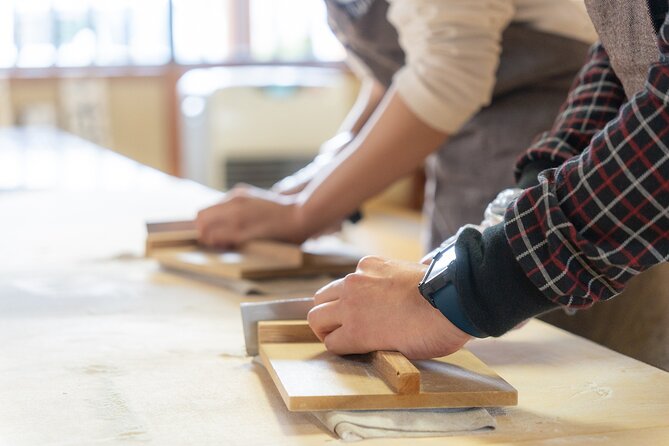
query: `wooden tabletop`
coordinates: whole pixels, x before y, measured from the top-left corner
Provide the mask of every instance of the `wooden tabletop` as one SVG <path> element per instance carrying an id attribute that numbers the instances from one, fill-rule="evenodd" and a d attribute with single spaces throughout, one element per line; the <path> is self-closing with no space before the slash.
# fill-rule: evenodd
<path id="1" fill-rule="evenodd" d="M 214 201 L 220 194 L 183 180 L 177 180 L 69 136 L 46 131 L 0 131 L 0 169 L 13 161 L 13 177 L 0 176 L 0 257 L 0 445 L 185 444 L 210 445 L 320 445 L 336 441 L 308 415 L 288 412 L 265 370 L 245 356 L 238 304 L 247 299 L 226 290 L 160 271 L 153 261 L 142 258 L 145 219 L 191 218 L 196 210 Z M 519 405 L 499 413 L 496 431 L 461 437 L 400 440 L 369 440 L 365 444 L 399 445 L 554 444 L 669 444 L 669 374 L 537 321 L 498 339 L 474 341 L 469 348 L 519 390 Z M 376 209 L 360 227 L 346 229 L 345 236 L 371 250 L 412 260 L 420 254 L 417 241 L 418 221 L 413 215 Z"/>

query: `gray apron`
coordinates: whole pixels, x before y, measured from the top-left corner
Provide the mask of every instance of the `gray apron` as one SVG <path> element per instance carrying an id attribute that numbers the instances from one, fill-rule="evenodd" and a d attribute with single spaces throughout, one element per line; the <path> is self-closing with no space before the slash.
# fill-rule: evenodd
<path id="1" fill-rule="evenodd" d="M 629 98 L 642 89 L 650 64 L 658 61 L 660 54 L 657 45 L 657 40 L 651 19 L 649 14 L 646 0 L 586 0 L 585 5 L 601 42 L 609 56 L 613 69 L 625 88 L 625 92 Z"/>
<path id="2" fill-rule="evenodd" d="M 426 163 L 425 213 L 426 231 L 425 250 L 433 249 L 465 223 L 480 223 L 485 207 L 501 190 L 513 184 L 512 170 L 517 158 L 537 134 L 550 128 L 575 74 L 584 62 L 588 47 L 584 43 L 534 30 L 521 24 L 513 24 L 504 31 L 502 45 L 503 49 L 492 103 L 477 114 L 455 135 L 436 152 L 429 156 Z M 347 50 L 363 62 L 377 81 L 387 87 L 391 84 L 393 76 L 404 64 L 405 55 L 399 44 L 397 32 L 387 19 L 388 2 L 384 0 L 375 0 L 362 15 L 351 15 L 335 0 L 326 0 L 330 26 Z"/>
<path id="3" fill-rule="evenodd" d="M 658 61 L 660 55 L 656 40 L 656 34 L 653 27 L 646 0 L 586 0 L 586 7 L 601 41 L 609 56 L 613 69 L 623 85 L 628 99 L 643 88 L 650 64 Z"/>
<path id="4" fill-rule="evenodd" d="M 599 303 L 587 311 L 579 311 L 573 316 L 568 316 L 558 310 L 542 317 L 546 321 L 622 353 L 669 371 L 669 263 L 656 266 L 633 278 L 627 285 L 623 293 L 610 301 Z M 657 61 L 660 55 L 653 26 L 645 0 L 586 0 L 586 5 L 591 19 L 610 58 L 612 66 L 625 89 L 627 96 L 631 97 L 641 89 L 647 76 L 649 65 Z"/>

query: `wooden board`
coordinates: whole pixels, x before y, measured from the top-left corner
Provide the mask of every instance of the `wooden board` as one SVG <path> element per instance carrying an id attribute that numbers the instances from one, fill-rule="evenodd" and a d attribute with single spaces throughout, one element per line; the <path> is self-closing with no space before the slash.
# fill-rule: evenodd
<path id="1" fill-rule="evenodd" d="M 289 411 L 354 410 L 421 408 L 477 407 L 508 406 L 517 404 L 517 391 L 469 351 L 461 350 L 447 357 L 431 360 L 411 361 L 420 374 L 420 387 L 417 393 L 410 392 L 400 393 L 395 391 L 379 371 L 373 355 L 354 355 L 343 357 L 329 353 L 321 342 L 276 342 L 282 339 L 274 334 L 270 343 L 259 331 L 261 359 L 277 387 Z"/>
<path id="2" fill-rule="evenodd" d="M 145 251 L 148 258 L 156 249 L 168 247 L 187 246 L 196 246 L 198 236 L 194 221 L 168 221 L 166 222 L 148 222 L 146 225 L 147 230 L 146 247 Z"/>
<path id="3" fill-rule="evenodd" d="M 304 251 L 300 246 L 281 242 L 260 240 L 248 242 L 235 251 L 209 249 L 199 246 L 197 242 L 197 232 L 192 221 L 147 223 L 146 255 L 158 260 L 161 265 L 169 269 L 201 275 L 214 278 L 237 279 L 264 279 L 325 274 L 342 275 L 355 270 L 359 257 L 338 252 L 314 249 Z"/>

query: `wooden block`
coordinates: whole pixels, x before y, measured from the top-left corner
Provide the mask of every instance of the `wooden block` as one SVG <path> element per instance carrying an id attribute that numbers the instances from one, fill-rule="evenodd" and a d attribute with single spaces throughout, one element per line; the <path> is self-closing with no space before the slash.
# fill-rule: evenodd
<path id="1" fill-rule="evenodd" d="M 197 235 L 192 221 L 152 223 L 147 224 L 148 235 L 146 245 L 147 256 L 157 259 L 162 266 L 175 271 L 186 272 L 213 278 L 236 279 L 263 279 L 308 276 L 327 274 L 340 276 L 355 271 L 359 257 L 330 252 L 303 252 L 301 246 L 285 243 L 266 240 L 258 240 L 252 241 L 233 251 L 225 251 L 205 248 L 197 245 Z"/>
<path id="2" fill-rule="evenodd" d="M 320 342 L 306 321 L 260 321 L 258 324 L 258 343 L 274 343 L 297 342 Z"/>
<path id="3" fill-rule="evenodd" d="M 156 259 L 165 267 L 179 271 L 190 272 L 206 276 L 215 277 L 244 279 L 259 277 L 277 277 L 277 272 L 299 269 L 301 265 L 300 256 L 285 256 L 281 254 L 273 256 L 257 253 L 268 250 L 270 245 L 275 245 L 278 251 L 292 251 L 300 249 L 292 246 L 285 248 L 284 244 L 277 242 L 254 242 L 244 245 L 241 249 L 234 251 L 209 250 L 198 247 L 182 247 L 153 249 L 151 256 Z M 253 249 L 258 243 L 264 245 L 258 250 Z"/>
<path id="4" fill-rule="evenodd" d="M 267 240 L 258 240 L 252 241 L 233 251 L 209 249 L 199 246 L 194 221 L 147 222 L 146 255 L 157 259 L 162 266 L 175 271 L 186 272 L 212 278 L 237 279 L 265 279 L 326 274 L 343 275 L 355 270 L 359 257 L 328 251 L 323 253 L 313 252 L 303 252 L 302 247 L 297 245 Z"/>
<path id="5" fill-rule="evenodd" d="M 379 351 L 370 354 L 372 364 L 379 375 L 396 393 L 418 393 L 420 389 L 420 373 L 406 357 L 399 352 Z M 258 343 L 266 343 L 309 342 L 320 342 L 310 327 L 307 321 L 300 321 L 291 320 L 287 321 L 259 321 L 258 326 Z"/>
<path id="6" fill-rule="evenodd" d="M 244 254 L 255 257 L 276 259 L 286 266 L 300 266 L 304 263 L 303 254 L 299 245 L 278 242 L 267 240 L 255 240 L 244 245 L 241 250 Z"/>
<path id="7" fill-rule="evenodd" d="M 516 405 L 517 401 L 517 391 L 469 351 L 462 350 L 443 358 L 413 362 L 409 368 L 403 355 L 380 352 L 370 355 L 337 356 L 327 351 L 321 342 L 307 342 L 310 335 L 300 329 L 307 323 L 294 321 L 280 322 L 273 321 L 259 323 L 260 356 L 289 410 L 294 411 L 396 409 L 409 408 L 480 407 Z M 415 373 L 410 367 L 415 367 L 419 374 L 419 389 L 415 391 Z M 289 336 L 279 334 L 282 328 L 288 330 Z M 398 379 L 402 375 L 410 378 Z"/>
<path id="8" fill-rule="evenodd" d="M 376 369 L 386 382 L 396 393 L 403 394 L 418 393 L 420 390 L 420 372 L 405 356 L 398 352 L 386 351 L 379 351 L 371 353 L 372 363 Z"/>
<path id="9" fill-rule="evenodd" d="M 193 246 L 197 245 L 197 232 L 194 221 L 173 221 L 169 222 L 157 222 L 147 223 L 146 256 L 150 256 L 159 248 L 163 248 L 183 246 Z"/>

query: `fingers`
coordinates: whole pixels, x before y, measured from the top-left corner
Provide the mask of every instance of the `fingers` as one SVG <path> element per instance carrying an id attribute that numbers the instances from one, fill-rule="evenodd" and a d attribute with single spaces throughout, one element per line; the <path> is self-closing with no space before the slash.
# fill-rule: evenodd
<path id="1" fill-rule="evenodd" d="M 314 296 L 314 302 L 316 306 L 321 304 L 339 299 L 343 282 L 344 279 L 338 279 L 326 285 L 317 291 Z"/>
<path id="2" fill-rule="evenodd" d="M 248 201 L 248 190 L 250 186 L 244 185 L 239 185 L 226 194 L 223 200 L 217 204 L 200 211 L 197 216 L 196 221 L 196 227 L 198 231 L 199 241 L 207 246 L 226 247 L 236 246 L 244 240 L 243 227 L 244 218 L 243 214 L 244 208 Z"/>
<path id="3" fill-rule="evenodd" d="M 200 241 L 207 246 L 226 249 L 235 247 L 246 241 L 243 232 L 230 226 L 227 222 L 222 221 L 217 224 L 213 224 L 204 231 L 200 237 Z"/>
<path id="4" fill-rule="evenodd" d="M 199 242 L 207 246 L 226 248 L 233 246 L 239 243 L 241 238 L 238 223 L 229 218 L 225 218 L 228 212 L 226 204 L 220 204 L 201 211 L 197 216 L 196 225 L 198 232 L 198 238 Z"/>
<path id="5" fill-rule="evenodd" d="M 340 310 L 339 305 L 341 301 L 335 300 L 318 305 L 312 308 L 307 315 L 308 322 L 312 330 L 321 341 L 324 341 L 325 337 L 335 330 L 341 327 Z"/>
<path id="6" fill-rule="evenodd" d="M 363 338 L 354 336 L 351 330 L 347 327 L 342 326 L 327 334 L 322 341 L 329 352 L 339 355 L 369 353 L 372 349 L 365 346 L 365 339 Z"/>

